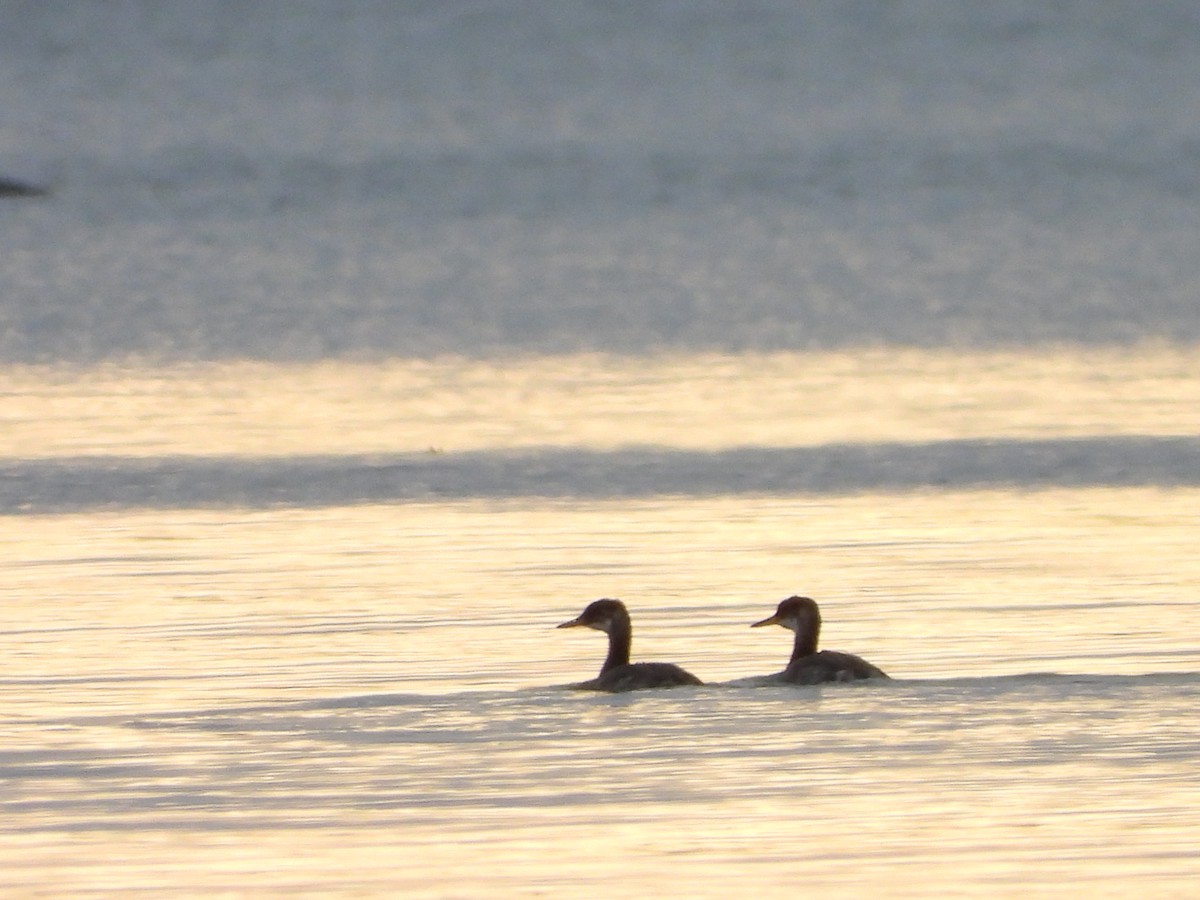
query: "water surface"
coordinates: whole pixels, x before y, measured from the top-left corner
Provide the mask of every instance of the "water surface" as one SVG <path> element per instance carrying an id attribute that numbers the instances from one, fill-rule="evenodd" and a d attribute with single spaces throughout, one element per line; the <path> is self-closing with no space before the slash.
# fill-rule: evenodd
<path id="1" fill-rule="evenodd" d="M 140 369 L 77 373 L 23 369 L 5 373 L 8 409 L 41 408 L 6 432 L 0 680 L 3 684 L 4 867 L 11 890 L 30 895 L 125 893 L 644 895 L 728 896 L 752 880 L 761 894 L 961 894 L 1187 894 L 1199 874 L 1196 703 L 1200 693 L 1196 459 L 1186 351 L 946 358 L 880 354 L 683 360 L 557 359 L 428 365 L 263 367 L 254 379 L 218 366 L 183 374 Z M 895 676 L 891 683 L 754 689 L 722 684 L 783 667 L 790 634 L 748 627 L 794 591 L 815 595 L 825 611 L 824 645 L 859 653 Z M 635 614 L 635 657 L 679 662 L 714 684 L 668 692 L 599 697 L 554 687 L 595 674 L 603 655 L 603 635 L 553 629 L 598 595 L 623 596 Z M 875 395 L 891 402 L 858 433 L 842 402 Z M 436 398 L 442 376 L 459 386 L 462 412 Z M 1121 374 L 1108 406 L 1096 379 Z M 931 377 L 936 372 L 976 372 L 976 380 Z M 1053 370 L 1055 391 L 1032 388 Z"/>

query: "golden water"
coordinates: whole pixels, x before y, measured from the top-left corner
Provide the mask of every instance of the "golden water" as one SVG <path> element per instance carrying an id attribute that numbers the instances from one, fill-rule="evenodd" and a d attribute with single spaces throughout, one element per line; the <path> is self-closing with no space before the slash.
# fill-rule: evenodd
<path id="1" fill-rule="evenodd" d="M 305 505 L 279 501 L 186 503 L 192 485 L 174 485 L 171 503 L 9 508 L 1 547 L 0 870 L 13 896 L 190 895 L 632 896 L 1028 894 L 1188 896 L 1199 878 L 1200 553 L 1200 482 L 1063 485 L 1022 481 L 1018 466 L 1010 483 L 887 490 L 737 491 L 735 478 L 702 491 L 658 495 L 645 483 L 612 495 L 538 497 L 536 490 L 406 502 Z M 552 446 L 615 454 L 632 445 L 698 450 L 1021 439 L 1195 436 L 1200 428 L 1197 351 L 1153 349 L 962 355 L 907 352 L 649 360 L 590 358 L 269 367 L 242 363 L 189 369 L 13 370 L 0 374 L 0 456 L 19 479 L 104 478 L 140 458 L 192 477 L 192 456 L 240 462 L 308 455 L 501 453 Z M 611 698 L 553 688 L 594 674 L 603 655 L 603 635 L 553 629 L 596 596 L 623 596 L 635 614 L 635 657 L 677 661 L 712 683 L 778 670 L 787 658 L 790 634 L 746 627 L 795 591 L 822 602 L 825 645 L 861 654 L 896 677 L 892 683 L 798 689 L 719 686 Z M 64 468 L 31 476 L 21 465 L 57 459 Z"/>

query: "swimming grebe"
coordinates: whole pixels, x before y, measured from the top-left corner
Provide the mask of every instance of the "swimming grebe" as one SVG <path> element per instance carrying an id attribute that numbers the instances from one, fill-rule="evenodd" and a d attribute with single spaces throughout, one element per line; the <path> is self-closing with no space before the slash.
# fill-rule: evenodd
<path id="1" fill-rule="evenodd" d="M 631 620 L 625 605 L 619 600 L 605 598 L 591 602 L 577 618 L 556 626 L 562 628 L 583 626 L 606 632 L 609 639 L 608 654 L 598 677 L 572 686 L 581 689 L 615 692 L 703 684 L 698 678 L 676 665 L 668 663 L 630 663 Z"/>
<path id="2" fill-rule="evenodd" d="M 812 684 L 837 681 L 850 681 L 871 678 L 889 678 L 883 671 L 854 654 L 817 649 L 821 620 L 819 609 L 815 601 L 807 597 L 793 596 L 781 602 L 773 615 L 752 625 L 756 627 L 777 624 L 795 631 L 794 649 L 787 668 L 769 680 L 776 682 L 799 684 Z"/>

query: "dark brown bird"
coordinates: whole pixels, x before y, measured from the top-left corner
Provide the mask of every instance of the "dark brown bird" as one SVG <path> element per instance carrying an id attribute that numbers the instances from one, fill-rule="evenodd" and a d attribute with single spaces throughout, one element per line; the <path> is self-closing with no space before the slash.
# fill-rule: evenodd
<path id="1" fill-rule="evenodd" d="M 576 619 L 560 624 L 557 628 L 588 627 L 607 633 L 609 642 L 608 654 L 597 678 L 571 686 L 580 689 L 614 692 L 703 684 L 698 678 L 675 664 L 652 662 L 629 663 L 632 632 L 631 619 L 625 606 L 620 600 L 604 598 L 591 602 Z"/>
<path id="2" fill-rule="evenodd" d="M 773 682 L 811 685 L 824 682 L 849 681 L 872 678 L 889 678 L 883 671 L 855 655 L 836 651 L 817 651 L 821 620 L 818 605 L 810 597 L 793 596 L 781 602 L 773 615 L 752 625 L 756 627 L 778 624 L 795 632 L 793 651 L 786 670 L 769 678 Z"/>

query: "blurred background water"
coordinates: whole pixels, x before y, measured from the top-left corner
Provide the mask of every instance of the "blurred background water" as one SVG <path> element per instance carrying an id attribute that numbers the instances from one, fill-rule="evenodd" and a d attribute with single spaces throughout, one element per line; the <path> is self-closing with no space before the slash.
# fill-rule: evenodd
<path id="1" fill-rule="evenodd" d="M 0 871 L 17 895 L 610 895 L 851 894 L 1189 895 L 1199 874 L 1197 514 L 1200 485 L 1200 255 L 1199 13 L 1189 3 L 377 2 L 13 2 L 0 2 L 0 176 L 47 193 L 0 197 L 0 511 L 3 515 L 0 651 Z M 890 684 L 759 690 L 719 684 L 783 667 L 790 636 L 747 628 L 796 591 L 823 603 L 826 645 L 859 653 L 895 676 Z M 603 637 L 552 630 L 600 595 L 623 596 L 635 614 L 635 657 L 677 661 L 716 685 L 659 694 L 593 697 L 556 689 L 599 669 Z"/>
<path id="2" fill-rule="evenodd" d="M 12 361 L 123 357 L 296 359 L 332 355 L 809 348 L 867 344 L 976 345 L 1197 339 L 1195 225 L 1200 183 L 1197 17 L 1190 3 L 815 3 L 536 3 L 200 3 L 4 3 L 1 68 L 7 90 L 0 153 L 5 173 L 52 187 L 53 202 L 5 202 L 2 353 Z"/>

